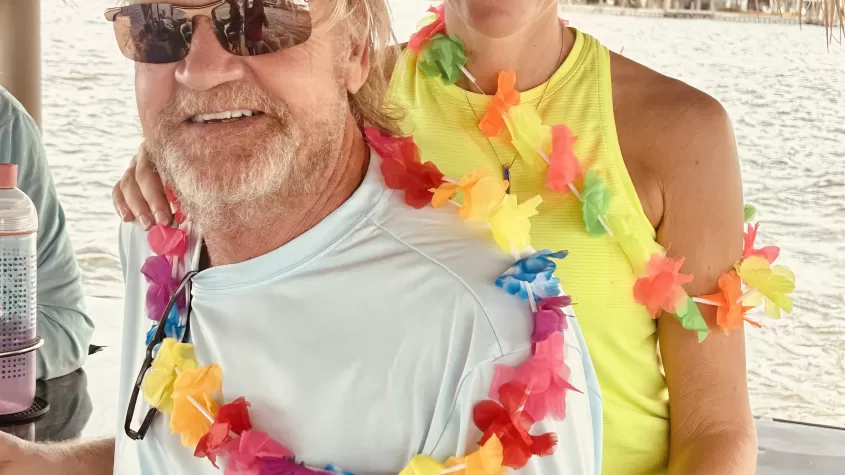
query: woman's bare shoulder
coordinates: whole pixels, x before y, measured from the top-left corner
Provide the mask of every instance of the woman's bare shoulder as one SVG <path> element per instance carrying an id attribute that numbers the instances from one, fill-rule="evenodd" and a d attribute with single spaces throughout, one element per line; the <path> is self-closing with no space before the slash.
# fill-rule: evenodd
<path id="1" fill-rule="evenodd" d="M 724 108 L 716 99 L 688 84 L 664 75 L 620 55 L 612 54 L 611 63 L 614 112 L 622 155 L 647 214 L 655 227 L 662 221 L 667 193 L 680 175 L 696 174 L 688 179 L 695 181 L 696 188 L 705 187 L 720 179 L 720 170 L 733 169 L 736 161 L 735 144 L 731 122 Z M 701 163 L 703 158 L 708 159 L 706 164 Z M 733 148 L 733 153 L 725 153 Z"/>

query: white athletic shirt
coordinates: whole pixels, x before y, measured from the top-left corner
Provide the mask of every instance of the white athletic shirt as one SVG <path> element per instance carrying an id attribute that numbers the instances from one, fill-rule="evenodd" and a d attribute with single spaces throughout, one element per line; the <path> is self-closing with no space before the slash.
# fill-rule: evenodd
<path id="1" fill-rule="evenodd" d="M 496 364 L 520 365 L 530 357 L 533 318 L 528 304 L 494 285 L 496 278 L 514 262 L 496 246 L 487 230 L 473 230 L 460 220 L 455 209 L 413 209 L 404 204 L 401 193 L 386 189 L 379 168 L 380 160 L 373 151 L 365 180 L 348 201 L 308 232 L 268 254 L 241 263 L 204 269 L 193 279 L 191 333 L 200 365 L 218 363 L 223 369 L 223 404 L 242 396 L 251 403 L 250 413 L 255 429 L 266 432 L 312 467 L 332 463 L 358 475 L 396 475 L 416 453 L 427 454 L 439 460 L 475 451 L 481 434 L 472 421 L 473 406 L 487 398 Z M 143 230 L 131 223 L 121 228 L 121 247 L 126 291 L 115 474 L 222 474 L 206 459 L 198 459 L 168 429 L 169 416 L 160 414 L 143 441 L 133 441 L 124 434 L 123 421 L 132 387 L 145 355 L 145 336 L 151 325 L 144 308 L 147 284 L 139 270 L 151 253 Z M 521 474 L 549 475 L 598 473 L 601 454 L 601 405 L 597 381 L 577 321 L 571 317 L 565 335 L 565 360 L 571 371 L 571 383 L 583 393 L 568 391 L 566 420 L 536 422 L 531 433 L 557 432 L 559 440 L 554 456 L 532 458 Z M 185 262 L 197 262 L 200 238 L 192 233 Z M 136 415 L 149 408 L 140 395 Z"/>

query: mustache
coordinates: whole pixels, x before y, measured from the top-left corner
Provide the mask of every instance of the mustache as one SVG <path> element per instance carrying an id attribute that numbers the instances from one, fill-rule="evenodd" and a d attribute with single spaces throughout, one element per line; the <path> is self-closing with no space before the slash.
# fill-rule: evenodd
<path id="1" fill-rule="evenodd" d="M 238 109 L 247 109 L 261 112 L 271 117 L 282 119 L 287 119 L 290 113 L 288 107 L 282 102 L 273 99 L 261 89 L 246 83 L 224 83 L 206 91 L 195 91 L 187 89 L 179 89 L 174 99 L 169 102 L 159 114 L 156 121 L 157 128 L 177 125 L 188 120 L 194 115 L 206 113 L 214 113 Z"/>

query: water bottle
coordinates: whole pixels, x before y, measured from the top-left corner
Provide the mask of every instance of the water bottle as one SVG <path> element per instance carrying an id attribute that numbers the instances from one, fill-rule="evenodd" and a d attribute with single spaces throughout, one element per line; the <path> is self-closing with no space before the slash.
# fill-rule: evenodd
<path id="1" fill-rule="evenodd" d="M 36 373 L 35 349 L 42 343 L 36 335 L 37 235 L 38 221 L 36 208 L 27 195 L 17 188 L 17 165 L 0 163 L 0 415 L 13 414 L 28 410 L 34 401 Z"/>

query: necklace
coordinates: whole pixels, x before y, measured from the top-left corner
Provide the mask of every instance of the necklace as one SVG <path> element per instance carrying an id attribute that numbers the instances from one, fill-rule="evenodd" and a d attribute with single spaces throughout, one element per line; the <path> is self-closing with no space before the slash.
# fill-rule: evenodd
<path id="1" fill-rule="evenodd" d="M 508 187 L 506 191 L 509 195 L 511 189 L 510 184 L 510 171 L 519 154 L 517 150 L 512 158 L 507 164 L 502 161 L 498 153 L 489 138 L 485 137 L 487 143 L 502 168 L 502 172 L 504 180 L 508 181 Z M 550 77 L 546 83 L 537 105 L 537 110 L 538 114 L 549 87 L 552 78 Z M 555 68 L 552 77 L 560 66 L 562 60 L 564 49 L 563 34 L 560 43 L 560 49 Z M 478 121 L 478 115 L 468 96 L 467 91 L 463 90 L 465 99 L 473 114 L 474 118 Z M 482 91 L 485 96 L 487 95 Z"/>

